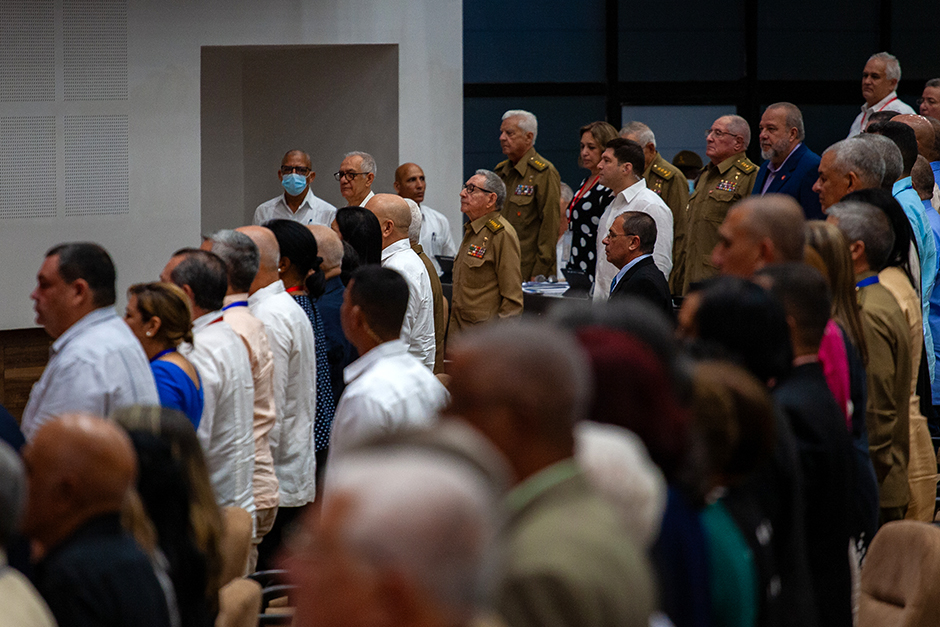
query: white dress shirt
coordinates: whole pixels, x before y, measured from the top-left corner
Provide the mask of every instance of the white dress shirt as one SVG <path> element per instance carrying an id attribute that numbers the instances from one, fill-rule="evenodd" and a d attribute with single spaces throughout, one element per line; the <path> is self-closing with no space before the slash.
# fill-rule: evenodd
<path id="1" fill-rule="evenodd" d="M 258 206 L 254 214 L 254 225 L 260 225 L 269 220 L 276 219 L 291 219 L 305 225 L 315 224 L 329 227 L 335 217 L 337 208 L 314 195 L 312 190 L 308 187 L 306 196 L 295 214 L 288 206 L 284 194 L 270 200 Z"/>
<path id="2" fill-rule="evenodd" d="M 914 109 L 899 99 L 895 91 L 893 91 L 882 100 L 870 107 L 866 104 L 861 105 L 861 111 L 852 123 L 848 137 L 853 137 L 861 133 L 870 121 L 870 117 L 872 113 L 880 111 L 896 111 L 902 114 L 915 114 Z"/>
<path id="3" fill-rule="evenodd" d="M 673 216 L 671 211 L 658 195 L 647 188 L 645 180 L 641 180 L 619 193 L 605 210 L 598 225 L 596 249 L 596 271 L 593 298 L 595 302 L 606 301 L 609 296 L 611 281 L 618 273 L 618 268 L 607 261 L 603 242 L 616 217 L 627 211 L 633 211 L 645 213 L 651 216 L 656 224 L 657 235 L 653 253 L 653 258 L 657 268 L 668 278 L 672 268 L 673 228 Z"/>
<path id="4" fill-rule="evenodd" d="M 115 408 L 132 405 L 159 405 L 159 399 L 150 365 L 140 343 L 123 320 L 117 315 L 112 307 L 103 307 L 90 312 L 66 330 L 51 346 L 49 360 L 39 380 L 33 387 L 23 415 L 21 427 L 26 438 L 31 439 L 42 424 L 52 418 L 67 412 L 85 412 L 106 418 Z"/>
<path id="5" fill-rule="evenodd" d="M 315 342 L 310 321 L 303 310 L 285 289 L 282 281 L 278 280 L 249 296 L 249 307 L 252 314 L 264 323 L 274 359 L 274 395 L 277 420 L 269 435 L 270 445 L 280 489 L 280 507 L 298 507 L 315 500 L 315 471 L 316 467 L 314 429 L 316 406 L 316 359 Z"/>
<path id="6" fill-rule="evenodd" d="M 258 510 L 275 508 L 279 503 L 279 488 L 269 442 L 269 434 L 276 422 L 276 412 L 274 400 L 274 361 L 264 324 L 250 313 L 248 306 L 248 293 L 225 296 L 223 311 L 224 319 L 243 340 L 248 353 L 254 387 L 253 408 L 253 434 L 255 445 L 255 456 L 253 482 L 255 505 Z"/>
<path id="7" fill-rule="evenodd" d="M 366 197 L 359 203 L 360 208 L 361 207 L 365 207 L 367 202 L 376 194 L 370 190 Z"/>
<path id="8" fill-rule="evenodd" d="M 441 213 L 421 203 L 422 224 L 420 234 L 419 243 L 431 261 L 437 273 L 441 275 L 442 271 L 435 257 L 439 255 L 444 256 L 456 256 L 458 250 L 453 239 L 448 219 Z"/>
<path id="9" fill-rule="evenodd" d="M 430 424 L 449 400 L 449 394 L 433 374 L 408 352 L 407 346 L 400 340 L 393 340 L 376 346 L 344 369 L 344 379 L 347 384 L 335 412 L 329 456 L 330 460 L 367 438 L 409 427 Z"/>
<path id="10" fill-rule="evenodd" d="M 181 345 L 180 352 L 185 355 L 200 373 L 204 392 L 204 408 L 197 435 L 205 455 L 206 463 L 217 501 L 220 506 L 236 506 L 251 512 L 254 519 L 255 504 L 253 493 L 254 456 L 255 452 L 253 433 L 253 380 L 247 351 L 241 339 L 224 319 L 221 311 L 214 311 L 199 317 L 193 323 L 194 343 Z"/>
<path id="11" fill-rule="evenodd" d="M 425 267 L 419 256 L 411 249 L 409 240 L 406 238 L 390 244 L 382 250 L 381 261 L 382 266 L 396 271 L 404 277 L 409 286 L 409 299 L 400 337 L 409 346 L 409 352 L 422 362 L 430 369 L 434 367 L 436 346 L 434 320 L 433 297 L 430 280 Z"/>

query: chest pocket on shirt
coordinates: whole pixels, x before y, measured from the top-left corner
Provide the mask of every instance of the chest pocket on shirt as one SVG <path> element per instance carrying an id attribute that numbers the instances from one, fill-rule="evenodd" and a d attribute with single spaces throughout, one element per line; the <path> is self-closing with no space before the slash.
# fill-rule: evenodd
<path id="1" fill-rule="evenodd" d="M 488 270 L 485 266 L 488 261 L 486 257 L 482 258 L 473 257 L 468 255 L 466 261 L 467 271 L 462 274 L 461 279 L 467 288 L 481 288 L 486 287 L 492 282 L 493 278 Z"/>
<path id="2" fill-rule="evenodd" d="M 712 222 L 722 223 L 732 203 L 738 199 L 736 192 L 721 190 L 714 190 L 709 193 L 708 197 L 711 202 L 708 203 L 703 213 L 703 219 Z"/>
<path id="3" fill-rule="evenodd" d="M 533 205 L 535 196 L 533 192 L 532 196 L 514 195 L 510 196 L 509 202 L 512 204 L 509 208 L 512 213 L 512 219 L 515 223 L 526 225 L 532 222 L 538 217 Z M 521 216 L 516 214 L 521 212 Z"/>

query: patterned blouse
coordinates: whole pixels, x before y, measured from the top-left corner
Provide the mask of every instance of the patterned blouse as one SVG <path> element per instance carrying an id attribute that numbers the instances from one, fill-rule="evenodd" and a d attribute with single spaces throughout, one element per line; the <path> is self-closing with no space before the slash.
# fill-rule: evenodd
<path id="1" fill-rule="evenodd" d="M 320 314 L 307 295 L 303 293 L 293 293 L 292 296 L 308 316 L 312 326 L 314 334 L 316 353 L 316 415 L 314 428 L 315 436 L 315 446 L 317 451 L 323 450 L 329 446 L 330 435 L 336 404 L 332 389 L 330 369 L 327 353 L 327 343 Z"/>
<path id="2" fill-rule="evenodd" d="M 568 207 L 569 219 L 569 231 L 571 235 L 571 243 L 570 256 L 567 269 L 586 273 L 593 282 L 596 263 L 595 254 L 598 223 L 607 206 L 613 201 L 612 191 L 601 184 L 597 183 L 582 195 L 577 194 Z M 586 178 L 579 187 L 579 191 L 589 182 Z"/>

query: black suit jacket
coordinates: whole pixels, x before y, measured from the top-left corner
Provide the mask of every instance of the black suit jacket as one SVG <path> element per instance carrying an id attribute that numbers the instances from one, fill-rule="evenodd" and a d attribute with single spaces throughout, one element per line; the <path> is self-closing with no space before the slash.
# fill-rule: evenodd
<path id="1" fill-rule="evenodd" d="M 672 301 L 668 283 L 662 272 L 656 266 L 651 256 L 640 261 L 624 274 L 610 295 L 609 300 L 614 301 L 632 296 L 643 298 L 662 310 L 671 319 L 674 315 Z"/>

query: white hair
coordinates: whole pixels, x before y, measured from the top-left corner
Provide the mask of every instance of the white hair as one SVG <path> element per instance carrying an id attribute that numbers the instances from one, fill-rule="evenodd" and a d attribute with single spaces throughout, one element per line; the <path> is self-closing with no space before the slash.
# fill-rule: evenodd
<path id="1" fill-rule="evenodd" d="M 873 54 L 868 60 L 881 60 L 885 62 L 886 70 L 886 77 L 895 80 L 900 81 L 901 77 L 901 69 L 897 57 L 885 51 Z"/>
<path id="2" fill-rule="evenodd" d="M 620 137 L 627 138 L 628 135 L 633 135 L 636 139 L 638 144 L 644 147 L 651 142 L 656 148 L 656 140 L 653 132 L 648 125 L 637 121 L 631 121 L 624 126 L 619 133 Z"/>
<path id="3" fill-rule="evenodd" d="M 567 183 L 561 182 L 560 187 L 560 196 L 565 205 L 571 204 L 570 203 L 573 198 L 574 194 L 572 189 Z"/>
<path id="4" fill-rule="evenodd" d="M 413 199 L 404 198 L 411 212 L 411 222 L 409 226 L 408 233 L 411 244 L 417 244 L 419 241 L 423 218 L 418 204 Z"/>
<path id="5" fill-rule="evenodd" d="M 838 141 L 825 150 L 823 154 L 831 153 L 833 157 L 832 165 L 840 172 L 844 173 L 853 172 L 858 176 L 864 186 L 870 188 L 880 187 L 885 173 L 885 162 L 876 145 L 880 140 L 864 139 L 860 136 Z M 881 145 L 887 147 L 882 141 Z"/>
<path id="6" fill-rule="evenodd" d="M 350 548 L 373 565 L 401 573 L 444 608 L 464 618 L 472 617 L 482 606 L 493 578 L 493 545 L 498 525 L 498 495 L 486 476 L 475 467 L 449 453 L 409 446 L 355 450 L 344 455 L 330 468 L 325 507 L 340 494 L 352 499 L 351 515 L 342 533 Z"/>
<path id="7" fill-rule="evenodd" d="M 516 126 L 525 133 L 531 132 L 533 136 L 532 140 L 534 145 L 537 134 L 537 118 L 533 113 L 523 110 L 508 110 L 503 114 L 502 119 L 504 121 L 511 118 L 520 118 Z"/>
<path id="8" fill-rule="evenodd" d="M 318 254 L 323 260 L 323 265 L 326 269 L 330 269 L 340 267 L 344 253 L 344 249 L 342 241 L 339 237 L 331 228 L 321 225 L 308 225 L 317 242 Z"/>
<path id="9" fill-rule="evenodd" d="M 751 133 L 749 125 L 746 119 L 738 115 L 730 114 L 731 115 L 722 116 L 727 122 L 727 126 L 730 132 L 740 136 L 743 140 L 745 150 L 748 146 L 751 138 Z"/>
<path id="10" fill-rule="evenodd" d="M 344 159 L 356 156 L 361 157 L 362 161 L 361 166 L 361 170 L 365 173 L 369 173 L 376 174 L 377 172 L 376 163 L 373 157 L 367 153 L 359 151 L 352 151 L 344 155 Z"/>

